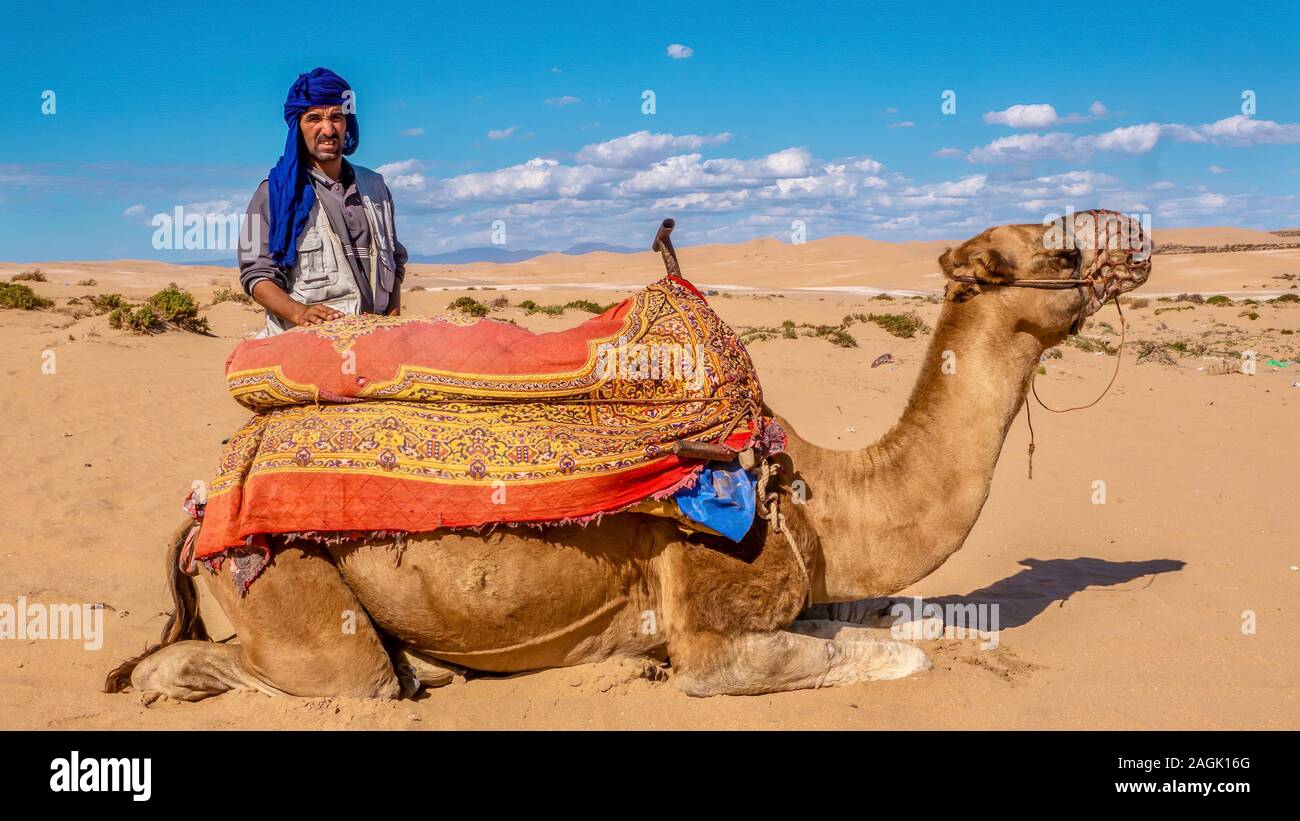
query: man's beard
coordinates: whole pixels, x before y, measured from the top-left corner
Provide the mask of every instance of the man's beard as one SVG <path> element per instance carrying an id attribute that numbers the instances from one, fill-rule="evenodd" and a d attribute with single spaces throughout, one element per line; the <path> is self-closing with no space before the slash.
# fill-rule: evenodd
<path id="1" fill-rule="evenodd" d="M 332 150 L 324 150 L 317 147 L 309 149 L 309 152 L 314 159 L 321 162 L 329 162 L 338 159 L 341 155 L 341 148 L 337 148 Z M 340 146 L 342 141 L 339 141 Z"/>

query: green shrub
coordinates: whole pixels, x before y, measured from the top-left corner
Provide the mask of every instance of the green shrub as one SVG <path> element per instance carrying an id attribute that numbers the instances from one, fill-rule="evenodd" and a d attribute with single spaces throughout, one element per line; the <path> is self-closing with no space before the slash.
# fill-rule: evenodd
<path id="1" fill-rule="evenodd" d="M 103 294 L 87 296 L 86 299 L 95 313 L 105 313 L 126 305 L 127 303 L 120 294 Z"/>
<path id="2" fill-rule="evenodd" d="M 1224 295 L 1215 295 L 1205 299 L 1205 304 L 1216 306 L 1229 306 L 1233 304 L 1233 300 Z"/>
<path id="3" fill-rule="evenodd" d="M 160 329 L 161 323 L 151 306 L 144 305 L 134 309 L 126 305 L 113 309 L 109 314 L 108 321 L 111 328 L 128 330 L 137 334 L 148 334 Z"/>
<path id="4" fill-rule="evenodd" d="M 739 336 L 740 341 L 747 344 L 753 342 L 767 341 L 778 337 L 779 333 L 776 329 L 768 327 L 753 327 L 743 329 Z"/>
<path id="5" fill-rule="evenodd" d="M 929 329 L 922 319 L 914 312 L 909 312 L 905 314 L 867 314 L 866 320 L 875 323 L 892 335 L 902 338 L 911 338 L 918 333 L 928 333 Z"/>
<path id="6" fill-rule="evenodd" d="M 817 330 L 817 335 L 826 339 L 836 346 L 850 348 L 857 347 L 857 342 L 855 338 L 844 329 L 839 327 L 823 326 L 819 326 Z"/>
<path id="7" fill-rule="evenodd" d="M 1104 340 L 1100 340 L 1079 336 L 1072 336 L 1067 339 L 1066 344 L 1069 344 L 1085 352 L 1091 353 L 1095 353 L 1099 352 L 1108 355 L 1115 355 L 1118 351 L 1112 344 Z"/>
<path id="8" fill-rule="evenodd" d="M 459 311 L 474 317 L 481 317 L 486 316 L 489 311 L 488 307 L 477 301 L 471 297 L 464 296 L 458 298 L 448 305 L 448 309 Z"/>
<path id="9" fill-rule="evenodd" d="M 186 330 L 207 334 L 210 330 L 207 320 L 198 316 L 198 306 L 192 295 L 187 291 L 178 288 L 174 283 L 170 283 L 168 287 L 154 294 L 146 301 L 146 305 L 135 312 L 138 316 L 147 307 L 153 320 L 169 323 Z"/>
<path id="10" fill-rule="evenodd" d="M 11 282 L 33 281 L 34 282 L 48 282 L 47 278 L 40 269 L 34 269 L 16 274 L 11 277 Z"/>
<path id="11" fill-rule="evenodd" d="M 215 305 L 228 301 L 246 305 L 252 305 L 256 303 L 249 295 L 240 290 L 224 287 L 215 291 L 210 304 Z"/>
<path id="12" fill-rule="evenodd" d="M 77 282 L 76 285 L 82 287 L 93 287 L 97 285 L 97 281 L 92 278 L 88 278 Z"/>
<path id="13" fill-rule="evenodd" d="M 0 283 L 0 307 L 24 310 L 33 310 L 52 307 L 53 300 L 36 295 L 29 287 L 25 285 L 6 283 Z"/>

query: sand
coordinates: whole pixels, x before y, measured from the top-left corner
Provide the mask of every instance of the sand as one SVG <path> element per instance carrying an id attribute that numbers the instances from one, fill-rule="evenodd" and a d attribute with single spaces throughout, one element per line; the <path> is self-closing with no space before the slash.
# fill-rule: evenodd
<path id="1" fill-rule="evenodd" d="M 174 281 L 207 303 L 215 289 L 236 284 L 232 269 L 127 261 L 0 264 L 0 279 L 39 266 L 50 280 L 32 287 L 58 304 L 47 311 L 0 310 L 0 408 L 7 427 L 5 492 L 0 495 L 0 602 L 98 602 L 106 618 L 103 648 L 89 651 L 76 641 L 0 640 L 0 728 L 1300 728 L 1299 520 L 1296 515 L 1300 334 L 1300 305 L 1262 301 L 1296 288 L 1300 248 L 1263 251 L 1156 256 L 1151 280 L 1135 297 L 1189 292 L 1232 294 L 1230 307 L 1155 300 L 1127 307 L 1130 343 L 1149 342 L 1146 362 L 1128 345 L 1117 385 L 1096 409 L 1062 416 L 1037 411 L 1034 480 L 1026 478 L 1027 429 L 1020 418 L 1010 431 L 988 503 L 962 551 L 904 595 L 1001 604 L 999 648 L 982 651 L 975 640 L 922 642 L 936 662 L 933 671 L 902 681 L 756 697 L 691 699 L 627 660 L 508 677 L 464 679 L 408 702 L 281 698 L 238 692 L 191 704 L 98 693 L 106 670 L 156 637 L 168 609 L 162 570 L 165 539 L 182 518 L 180 503 L 193 481 L 210 479 L 220 444 L 247 416 L 225 391 L 221 368 L 232 345 L 261 326 L 260 312 L 228 301 L 205 310 L 215 337 L 174 331 L 144 338 L 108 328 L 105 316 L 85 316 L 68 298 L 115 291 L 138 299 Z M 935 294 L 940 284 L 936 257 L 946 243 L 891 244 L 841 237 L 794 246 L 768 241 L 681 249 L 682 268 L 733 327 L 778 326 L 783 321 L 836 324 L 848 313 L 915 310 L 932 325 L 939 306 L 924 299 L 872 299 L 880 289 Z M 901 411 L 929 337 L 899 339 L 872 325 L 855 324 L 856 349 L 814 338 L 774 339 L 750 344 L 769 402 L 813 442 L 839 448 L 863 447 L 887 429 Z M 558 303 L 580 298 L 611 302 L 663 273 L 657 254 L 550 256 L 512 265 L 412 266 L 403 300 L 408 313 L 437 313 L 458 295 Z M 1038 379 L 1044 400 L 1067 405 L 1092 399 L 1109 377 L 1114 358 L 1066 345 Z M 512 307 L 494 312 L 538 331 L 569 327 L 586 316 L 573 310 L 553 318 Z M 1213 375 L 1224 355 L 1196 355 L 1200 349 L 1259 352 L 1257 375 Z M 1179 230 L 1177 242 L 1207 247 L 1249 241 L 1220 229 Z M 1118 321 L 1109 306 L 1088 323 L 1083 336 L 1114 345 Z M 1091 503 L 1096 480 L 1106 482 L 1107 504 Z M 872 369 L 870 362 L 887 351 L 897 362 Z M 1242 632 L 1251 611 L 1255 633 Z"/>

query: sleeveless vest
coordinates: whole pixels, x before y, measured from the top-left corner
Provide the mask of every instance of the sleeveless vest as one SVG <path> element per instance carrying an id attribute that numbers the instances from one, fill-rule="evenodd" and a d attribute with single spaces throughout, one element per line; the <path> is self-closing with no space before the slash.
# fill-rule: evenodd
<path id="1" fill-rule="evenodd" d="M 314 209 L 316 219 L 305 226 L 297 242 L 298 256 L 296 264 L 288 273 L 290 298 L 306 305 L 324 304 L 345 314 L 360 314 L 361 298 L 355 277 L 346 257 L 342 242 L 334 231 L 323 204 L 318 202 Z M 362 199 L 370 231 L 370 282 L 376 314 L 387 310 L 396 282 L 396 266 L 394 252 L 396 241 L 392 202 L 382 176 L 368 169 L 353 165 L 357 190 Z M 276 335 L 292 327 L 268 311 L 265 326 L 258 338 Z"/>

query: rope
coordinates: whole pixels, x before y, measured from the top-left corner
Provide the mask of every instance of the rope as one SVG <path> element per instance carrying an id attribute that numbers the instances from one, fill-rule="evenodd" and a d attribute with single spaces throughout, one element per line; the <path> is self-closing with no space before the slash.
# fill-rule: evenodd
<path id="1" fill-rule="evenodd" d="M 1116 354 L 1116 362 L 1111 378 L 1101 393 L 1092 401 L 1084 405 L 1058 409 L 1050 406 L 1043 402 L 1036 391 L 1036 369 L 1030 376 L 1030 386 L 1034 399 L 1046 410 L 1056 413 L 1063 413 L 1090 408 L 1096 405 L 1109 391 L 1115 382 L 1119 372 L 1126 335 L 1126 322 L 1117 296 L 1112 299 L 1117 311 L 1121 326 L 1121 338 Z M 1029 430 L 1030 440 L 1028 446 L 1028 478 L 1032 481 L 1032 461 L 1036 446 L 1028 397 L 1024 399 L 1025 414 Z"/>
<path id="2" fill-rule="evenodd" d="M 1045 410 L 1057 413 L 1062 413 L 1089 408 L 1096 405 L 1108 392 L 1115 382 L 1119 371 L 1122 358 L 1122 351 L 1126 335 L 1126 323 L 1117 297 L 1112 299 L 1117 310 L 1121 325 L 1121 337 L 1116 356 L 1116 362 L 1114 370 L 1110 379 L 1103 391 L 1092 401 L 1084 405 L 1060 409 L 1054 408 L 1045 404 L 1037 394 L 1035 380 L 1036 370 L 1031 378 L 1031 387 L 1034 397 Z"/>
<path id="3" fill-rule="evenodd" d="M 779 492 L 767 490 L 767 483 L 780 472 L 780 466 L 770 460 L 766 460 L 762 463 L 756 489 L 756 510 L 759 516 L 767 521 L 774 531 L 783 534 L 796 560 L 805 590 L 804 602 L 806 607 L 812 605 L 812 582 L 806 561 L 791 534 L 785 517 L 779 508 Z"/>

